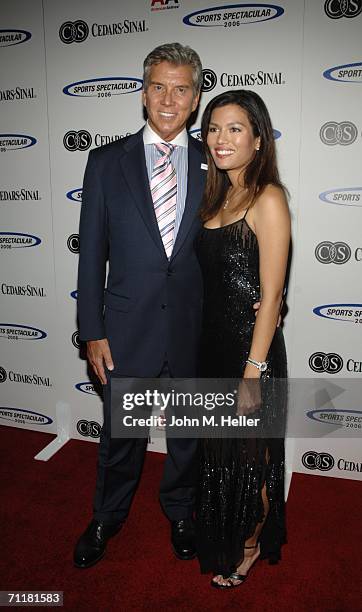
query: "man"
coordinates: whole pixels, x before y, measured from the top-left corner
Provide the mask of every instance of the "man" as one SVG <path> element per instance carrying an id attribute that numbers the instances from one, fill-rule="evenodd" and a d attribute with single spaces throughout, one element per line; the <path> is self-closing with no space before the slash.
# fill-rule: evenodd
<path id="1" fill-rule="evenodd" d="M 186 133 L 186 123 L 198 104 L 202 80 L 202 67 L 198 54 L 190 48 L 176 43 L 159 46 L 148 55 L 144 63 L 143 102 L 148 114 L 148 123 L 138 133 L 90 152 L 83 185 L 83 200 L 80 223 L 80 247 L 78 293 L 78 308 L 81 340 L 86 341 L 88 358 L 104 387 L 104 424 L 101 432 L 93 519 L 77 543 L 74 553 L 75 567 L 86 568 L 98 562 L 105 553 L 107 540 L 118 532 L 127 516 L 141 471 L 147 440 L 112 438 L 110 420 L 110 376 L 151 377 L 163 376 L 194 377 L 202 304 L 202 279 L 192 244 L 200 225 L 197 213 L 202 195 L 205 177 L 201 144 Z M 164 512 L 171 522 L 171 538 L 176 557 L 186 560 L 195 557 L 192 518 L 194 503 L 196 440 L 168 439 L 168 449 L 160 491 L 160 499 Z M 107 283 L 104 291 L 107 257 L 109 262 Z"/>

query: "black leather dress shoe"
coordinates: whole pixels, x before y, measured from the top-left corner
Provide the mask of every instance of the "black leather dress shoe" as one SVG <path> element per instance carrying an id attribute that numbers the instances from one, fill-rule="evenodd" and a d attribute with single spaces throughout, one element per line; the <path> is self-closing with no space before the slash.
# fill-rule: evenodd
<path id="1" fill-rule="evenodd" d="M 194 520 L 189 518 L 178 521 L 173 521 L 171 524 L 171 540 L 174 552 L 177 558 L 181 560 L 190 560 L 196 557 Z"/>
<path id="2" fill-rule="evenodd" d="M 87 568 L 94 565 L 105 555 L 107 540 L 117 534 L 122 527 L 122 523 L 107 524 L 102 521 L 100 521 L 93 519 L 79 539 L 74 550 L 74 557 L 73 555 L 74 565 L 78 568 Z"/>

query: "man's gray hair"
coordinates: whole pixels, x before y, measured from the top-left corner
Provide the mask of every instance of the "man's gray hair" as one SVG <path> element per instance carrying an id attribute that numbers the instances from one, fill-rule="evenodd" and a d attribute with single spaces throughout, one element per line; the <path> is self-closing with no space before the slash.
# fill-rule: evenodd
<path id="1" fill-rule="evenodd" d="M 150 71 L 152 66 L 165 61 L 178 66 L 181 65 L 189 65 L 192 67 L 193 81 L 193 88 L 195 97 L 200 92 L 203 80 L 201 59 L 198 54 L 190 46 L 184 46 L 176 42 L 174 43 L 164 44 L 157 47 L 147 55 L 143 65 L 144 70 L 143 77 L 144 90 L 147 90 L 149 85 Z"/>

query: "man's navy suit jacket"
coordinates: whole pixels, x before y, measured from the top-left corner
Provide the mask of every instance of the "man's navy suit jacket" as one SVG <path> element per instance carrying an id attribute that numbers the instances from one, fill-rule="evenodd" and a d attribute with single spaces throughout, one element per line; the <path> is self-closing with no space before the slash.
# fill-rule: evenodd
<path id="1" fill-rule="evenodd" d="M 84 341 L 108 338 L 115 367 L 114 374 L 145 377 L 157 377 L 166 359 L 173 377 L 194 376 L 201 322 L 202 304 L 202 276 L 192 243 L 201 225 L 198 215 L 206 174 L 201 165 L 204 160 L 201 143 L 189 136 L 188 155 L 188 178 L 185 210 L 170 260 L 166 257 L 153 206 L 146 166 L 142 130 L 135 134 L 90 152 L 84 178 L 80 224 L 80 249 L 78 279 L 78 310 L 80 339 Z M 109 267 L 105 290 L 107 258 Z"/>

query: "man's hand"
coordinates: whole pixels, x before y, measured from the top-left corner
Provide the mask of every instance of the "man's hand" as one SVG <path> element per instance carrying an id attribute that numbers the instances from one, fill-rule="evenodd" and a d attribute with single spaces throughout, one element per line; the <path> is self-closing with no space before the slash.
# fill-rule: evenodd
<path id="1" fill-rule="evenodd" d="M 257 316 L 259 308 L 260 308 L 261 302 L 257 302 L 253 304 L 253 308 L 255 311 L 255 316 Z M 281 323 L 282 319 L 281 315 L 280 313 L 278 319 L 277 323 L 277 327 L 279 327 Z M 281 311 L 284 302 L 282 300 L 280 309 Z"/>
<path id="2" fill-rule="evenodd" d="M 95 373 L 103 385 L 107 385 L 107 380 L 104 369 L 104 362 L 108 370 L 113 370 L 114 366 L 108 341 L 105 337 L 104 339 L 87 341 L 87 356 L 88 360 L 92 366 Z"/>

